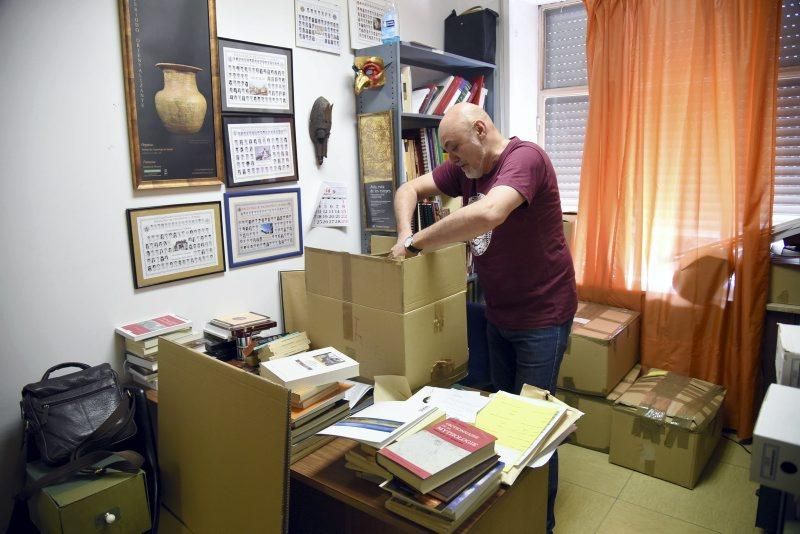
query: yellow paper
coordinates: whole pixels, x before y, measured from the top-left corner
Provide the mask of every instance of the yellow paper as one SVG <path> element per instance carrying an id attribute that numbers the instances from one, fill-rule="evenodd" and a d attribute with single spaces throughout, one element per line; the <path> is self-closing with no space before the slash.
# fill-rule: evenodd
<path id="1" fill-rule="evenodd" d="M 504 394 L 500 392 L 494 396 L 487 406 L 478 413 L 476 420 L 477 427 L 495 436 L 499 446 L 512 449 L 518 452 L 517 459 L 535 443 L 559 411 L 558 407 L 542 406 L 523 400 L 518 397 Z M 510 469 L 512 465 L 507 465 L 505 470 Z"/>

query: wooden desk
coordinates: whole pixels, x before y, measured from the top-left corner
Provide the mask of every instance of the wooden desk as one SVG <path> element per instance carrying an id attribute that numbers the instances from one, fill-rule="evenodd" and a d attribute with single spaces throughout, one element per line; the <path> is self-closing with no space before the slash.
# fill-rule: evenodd
<path id="1" fill-rule="evenodd" d="M 290 533 L 309 533 L 320 532 L 386 534 L 391 532 L 414 533 L 429 532 L 425 529 L 388 510 L 383 506 L 389 495 L 375 484 L 359 478 L 345 466 L 344 453 L 358 445 L 350 440 L 338 438 L 291 466 Z M 525 469 L 512 488 L 502 488 L 461 525 L 456 532 L 484 533 L 532 533 L 545 531 L 547 495 L 547 466 L 539 469 Z"/>

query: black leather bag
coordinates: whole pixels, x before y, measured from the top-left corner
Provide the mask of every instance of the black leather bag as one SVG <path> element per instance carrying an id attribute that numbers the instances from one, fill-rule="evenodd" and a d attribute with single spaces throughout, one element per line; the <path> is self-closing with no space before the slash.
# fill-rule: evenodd
<path id="1" fill-rule="evenodd" d="M 118 384 L 117 374 L 107 363 L 92 367 L 85 364 L 71 362 L 54 366 L 45 372 L 41 381 L 26 385 L 22 391 L 21 406 L 27 437 L 34 442 L 43 462 L 52 466 L 61 465 L 93 451 L 109 448 L 132 437 L 136 432 L 131 399 Z M 49 377 L 55 370 L 77 366 L 80 371 L 53 378 Z"/>
<path id="2" fill-rule="evenodd" d="M 457 16 L 455 9 L 444 21 L 445 45 L 445 51 L 489 63 L 495 64 L 496 44 L 496 28 L 498 13 L 490 9 L 473 8 Z"/>

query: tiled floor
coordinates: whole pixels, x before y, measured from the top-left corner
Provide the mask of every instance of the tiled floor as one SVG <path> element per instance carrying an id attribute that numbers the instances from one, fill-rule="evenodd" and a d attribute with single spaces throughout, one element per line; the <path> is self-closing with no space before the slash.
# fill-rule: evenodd
<path id="1" fill-rule="evenodd" d="M 740 445 L 723 438 L 706 468 L 698 485 L 692 490 L 608 463 L 608 455 L 567 444 L 559 446 L 560 478 L 556 509 L 556 534 L 589 533 L 667 533 L 671 534 L 718 533 L 732 534 L 762 532 L 754 527 L 757 502 L 755 494 L 757 485 L 749 481 L 749 467 L 750 457 Z"/>

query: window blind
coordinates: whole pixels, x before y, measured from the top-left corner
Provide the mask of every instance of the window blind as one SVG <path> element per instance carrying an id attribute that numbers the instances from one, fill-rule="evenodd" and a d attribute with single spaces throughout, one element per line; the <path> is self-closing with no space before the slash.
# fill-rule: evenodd
<path id="1" fill-rule="evenodd" d="M 550 157 L 556 172 L 563 212 L 573 212 L 577 211 L 585 130 L 588 113 L 588 96 L 583 94 L 578 96 L 553 97 L 545 99 L 545 137 L 544 148 Z"/>
<path id="2" fill-rule="evenodd" d="M 544 17 L 544 89 L 581 86 L 587 85 L 586 53 L 585 49 L 586 33 L 586 12 L 583 4 L 578 3 L 559 8 L 546 10 Z"/>

